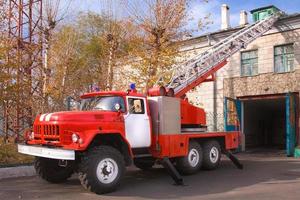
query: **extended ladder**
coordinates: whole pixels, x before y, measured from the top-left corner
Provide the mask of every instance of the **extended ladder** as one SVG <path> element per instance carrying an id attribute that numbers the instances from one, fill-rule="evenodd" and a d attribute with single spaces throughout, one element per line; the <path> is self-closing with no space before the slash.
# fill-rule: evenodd
<path id="1" fill-rule="evenodd" d="M 227 63 L 225 60 L 241 49 L 245 47 L 250 43 L 268 31 L 279 18 L 282 14 L 282 12 L 274 13 L 267 18 L 263 20 L 257 22 L 251 25 L 249 25 L 219 42 L 214 45 L 210 48 L 204 52 L 173 68 L 173 74 L 170 82 L 167 86 L 167 88 L 174 88 L 175 96 L 179 97 L 183 95 L 191 89 L 195 87 L 204 81 Z"/>

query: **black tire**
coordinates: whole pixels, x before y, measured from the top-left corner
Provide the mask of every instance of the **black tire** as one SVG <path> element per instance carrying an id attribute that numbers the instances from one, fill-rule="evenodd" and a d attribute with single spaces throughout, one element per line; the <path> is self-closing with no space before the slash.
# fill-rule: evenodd
<path id="1" fill-rule="evenodd" d="M 207 170 L 211 170 L 215 169 L 219 166 L 221 157 L 221 150 L 220 145 L 217 141 L 213 140 L 212 140 L 205 142 L 203 145 L 203 169 Z"/>
<path id="2" fill-rule="evenodd" d="M 38 175 L 43 179 L 51 183 L 60 183 L 65 181 L 69 178 L 70 178 L 74 171 L 74 161 L 68 161 L 66 166 L 64 167 L 58 165 L 59 161 L 60 160 L 54 159 L 44 158 L 40 157 L 36 157 L 34 164 L 35 169 Z"/>
<path id="3" fill-rule="evenodd" d="M 181 157 L 176 159 L 176 166 L 178 170 L 181 174 L 188 175 L 196 173 L 200 169 L 202 165 L 203 155 L 202 149 L 199 143 L 195 142 L 196 141 L 191 141 L 189 145 L 189 151 L 187 156 Z M 195 162 L 196 163 L 192 164 L 192 160 L 196 159 L 198 155 L 198 160 L 195 160 Z"/>
<path id="4" fill-rule="evenodd" d="M 108 193 L 114 191 L 119 185 L 125 171 L 125 163 L 124 159 L 122 155 L 119 151 L 114 148 L 110 146 L 99 146 L 92 149 L 83 157 L 79 166 L 79 179 L 83 187 L 88 190 L 95 193 L 100 194 Z M 111 169 L 107 171 L 108 166 L 113 167 L 113 172 L 111 175 Z M 105 180 L 105 172 L 107 176 L 107 180 Z"/>
<path id="5" fill-rule="evenodd" d="M 137 159 L 134 159 L 134 165 L 138 168 L 142 170 L 148 170 L 152 168 L 155 163 L 155 160 L 152 158 L 141 158 Z"/>

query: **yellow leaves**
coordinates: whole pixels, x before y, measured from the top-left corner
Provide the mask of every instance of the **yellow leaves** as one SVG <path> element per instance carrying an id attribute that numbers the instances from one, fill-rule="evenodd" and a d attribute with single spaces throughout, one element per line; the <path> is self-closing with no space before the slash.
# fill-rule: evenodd
<path id="1" fill-rule="evenodd" d="M 45 91 L 49 97 L 50 107 L 63 106 L 65 98 L 70 95 L 77 96 L 84 92 L 87 92 L 90 85 L 95 84 L 99 85 L 102 90 L 106 88 L 108 76 L 113 76 L 115 80 L 112 85 L 114 89 L 120 89 L 127 86 L 126 82 L 131 81 L 135 81 L 145 88 L 150 87 L 159 79 L 163 77 L 163 82 L 167 83 L 170 77 L 172 65 L 177 63 L 179 43 L 178 43 L 187 32 L 183 29 L 187 21 L 187 4 L 190 0 L 147 0 L 143 1 L 129 1 L 127 9 L 129 19 L 118 19 L 108 15 L 90 12 L 80 14 L 76 21 L 61 25 L 52 30 L 49 38 L 48 66 L 35 71 L 33 78 L 37 88 L 46 83 L 45 79 L 49 78 L 49 82 Z M 3 74 L 0 68 L 1 81 L 13 81 L 16 75 L 12 73 Z M 3 40 L 0 39 L 0 62 L 3 58 L 2 53 L 6 51 L 7 45 L 2 45 Z M 112 74 L 108 73 L 108 67 L 112 68 Z M 14 84 L 8 91 L 14 91 Z M 14 63 L 10 63 L 9 67 L 13 68 Z M 49 69 L 49 73 L 44 72 Z"/>
<path id="2" fill-rule="evenodd" d="M 135 72 L 130 78 L 133 80 L 139 80 L 139 82 L 143 82 L 144 88 L 152 87 L 161 76 L 164 73 L 168 72 L 176 61 L 176 57 L 178 56 L 178 45 L 174 42 L 181 39 L 186 32 L 183 27 L 187 19 L 187 0 L 149 0 L 139 6 L 135 5 L 129 5 L 129 9 L 131 10 L 131 16 L 135 25 L 141 29 L 137 34 L 141 39 L 139 45 L 138 50 L 134 50 L 130 53 L 137 58 L 132 65 Z M 163 81 L 166 83 L 168 78 L 170 77 L 170 73 L 166 73 L 166 77 Z"/>

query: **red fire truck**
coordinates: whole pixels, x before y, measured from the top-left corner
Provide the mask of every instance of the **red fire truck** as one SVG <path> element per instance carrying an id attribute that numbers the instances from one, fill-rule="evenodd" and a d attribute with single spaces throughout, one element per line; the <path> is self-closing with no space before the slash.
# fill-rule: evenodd
<path id="1" fill-rule="evenodd" d="M 206 115 L 204 110 L 190 104 L 184 96 L 188 91 L 205 81 L 212 80 L 216 71 L 226 64 L 226 59 L 268 30 L 279 16 L 274 14 L 268 18 L 242 29 L 228 38 L 214 45 L 207 51 L 173 68 L 174 73 L 167 87 L 159 86 L 150 89 L 146 95 L 137 92 L 134 86 L 126 92 L 115 91 L 93 92 L 81 96 L 80 110 L 42 114 L 36 117 L 32 131 L 26 134 L 26 143 L 17 145 L 20 153 L 36 156 L 34 165 L 38 175 L 42 178 L 52 183 L 59 183 L 68 179 L 73 173 L 77 172 L 82 185 L 87 189 L 98 194 L 110 192 L 116 189 L 125 171 L 125 167 L 132 164 L 141 169 L 150 169 L 155 163 L 161 164 L 166 168 L 177 184 L 183 184 L 180 174 L 194 174 L 201 168 L 208 169 L 216 169 L 220 163 L 221 153 L 225 153 L 238 167 L 242 167 L 230 151 L 239 148 L 239 138 L 238 123 L 236 130 L 224 132 L 207 132 Z"/>

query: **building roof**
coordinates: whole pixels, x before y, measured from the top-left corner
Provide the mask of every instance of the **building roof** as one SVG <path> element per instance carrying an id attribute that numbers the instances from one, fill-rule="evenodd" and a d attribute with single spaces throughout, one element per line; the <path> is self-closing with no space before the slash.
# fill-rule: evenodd
<path id="1" fill-rule="evenodd" d="M 219 35 L 226 34 L 230 32 L 235 32 L 245 27 L 243 26 L 237 25 L 239 26 L 229 28 L 224 30 L 218 30 L 213 32 L 205 33 L 205 34 L 194 37 L 181 41 L 182 44 L 184 44 L 192 42 L 196 40 L 198 41 L 198 40 L 202 38 L 206 38 L 213 35 Z M 283 15 L 284 16 L 280 17 L 279 22 L 283 20 L 286 20 L 298 17 L 300 17 L 300 13 L 293 13 L 295 14 Z"/>
<path id="2" fill-rule="evenodd" d="M 270 6 L 266 6 L 254 9 L 249 12 L 252 14 L 255 12 L 267 9 L 274 8 L 278 10 L 280 10 L 280 9 L 273 5 L 268 5 Z"/>

